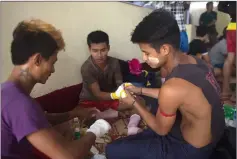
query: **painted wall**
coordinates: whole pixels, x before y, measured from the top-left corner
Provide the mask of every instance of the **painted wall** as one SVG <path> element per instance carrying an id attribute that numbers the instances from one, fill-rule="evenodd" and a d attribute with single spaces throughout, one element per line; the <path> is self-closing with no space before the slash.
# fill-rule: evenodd
<path id="1" fill-rule="evenodd" d="M 12 38 L 12 32 L 17 23 L 24 19 L 35 18 L 39 18 L 50 23 L 51 23 L 61 30 L 66 43 L 66 51 L 59 54 L 59 59 L 55 66 L 56 71 L 49 79 L 45 85 L 38 84 L 32 92 L 32 96 L 36 97 L 60 88 L 71 85 L 80 83 L 81 81 L 80 68 L 83 63 L 88 57 L 88 50 L 86 40 L 87 35 L 92 31 L 100 29 L 108 33 L 110 40 L 111 48 L 110 55 L 122 59 L 127 60 L 135 57 L 141 59 L 141 53 L 138 47 L 130 42 L 130 35 L 133 29 L 144 16 L 148 14 L 151 10 L 138 7 L 119 2 L 2 2 L 2 11 L 1 9 L 2 24 L 0 30 L 0 35 L 3 37 L 2 42 L 1 51 L 3 60 L 2 71 L 3 75 L 0 82 L 3 82 L 7 78 L 13 66 L 11 63 L 10 50 L 10 45 Z"/>
<path id="2" fill-rule="evenodd" d="M 66 43 L 66 51 L 59 54 L 59 59 L 55 66 L 56 71 L 49 79 L 45 85 L 37 84 L 31 95 L 34 97 L 40 96 L 60 88 L 80 83 L 81 82 L 80 67 L 87 58 L 89 54 L 86 42 L 87 35 L 92 31 L 99 29 L 103 30 L 109 34 L 111 47 L 110 55 L 121 59 L 128 60 L 132 58 L 136 58 L 141 59 L 141 52 L 137 45 L 132 44 L 130 41 L 130 34 L 137 24 L 141 21 L 143 17 L 150 13 L 150 9 L 138 7 L 124 3 L 118 2 L 1 2 L 1 21 L 0 34 L 2 38 L 1 41 L 2 69 L 1 82 L 5 81 L 10 73 L 13 66 L 11 63 L 10 50 L 10 44 L 12 40 L 12 32 L 17 23 L 25 19 L 34 18 L 39 18 L 50 23 L 51 23 L 61 30 Z M 190 41 L 194 36 L 194 27 L 188 24 L 187 30 Z"/>

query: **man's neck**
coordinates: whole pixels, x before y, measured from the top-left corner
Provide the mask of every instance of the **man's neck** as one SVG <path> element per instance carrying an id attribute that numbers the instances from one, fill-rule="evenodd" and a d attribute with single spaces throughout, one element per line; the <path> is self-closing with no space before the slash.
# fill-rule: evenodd
<path id="1" fill-rule="evenodd" d="M 167 62 L 166 63 L 163 67 L 163 69 L 167 72 L 168 76 L 179 63 L 181 54 L 181 53 L 177 51 L 176 53 L 171 53 L 169 57 L 168 58 Z"/>
<path id="2" fill-rule="evenodd" d="M 92 59 L 93 63 L 103 70 L 104 70 L 104 69 L 106 66 L 108 62 L 107 63 L 108 59 L 103 63 L 96 63 L 93 59 L 92 57 Z"/>
<path id="3" fill-rule="evenodd" d="M 29 69 L 21 67 L 22 66 L 15 66 L 11 74 L 8 79 L 8 81 L 11 81 L 15 83 L 21 87 L 26 94 L 30 94 L 33 88 L 36 83 L 33 79 L 29 71 Z"/>

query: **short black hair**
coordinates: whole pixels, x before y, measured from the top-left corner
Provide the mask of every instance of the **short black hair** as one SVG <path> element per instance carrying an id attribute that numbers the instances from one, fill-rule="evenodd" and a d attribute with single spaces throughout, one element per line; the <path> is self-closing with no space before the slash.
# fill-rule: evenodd
<path id="1" fill-rule="evenodd" d="M 96 30 L 98 31 L 94 31 L 89 34 L 88 33 L 87 39 L 87 43 L 90 48 L 90 45 L 93 43 L 99 44 L 97 43 L 107 43 L 105 44 L 109 45 L 109 38 L 108 34 L 100 30 Z"/>
<path id="2" fill-rule="evenodd" d="M 28 25 L 29 23 L 24 22 L 20 22 L 13 32 L 13 40 L 11 44 L 11 55 L 12 63 L 15 65 L 21 65 L 26 63 L 31 56 L 37 53 L 39 53 L 43 58 L 47 60 L 55 53 L 59 50 L 59 48 L 55 39 L 48 33 L 44 31 L 40 30 L 30 30 Z"/>
<path id="3" fill-rule="evenodd" d="M 198 26 L 197 25 L 196 32 L 196 36 L 200 37 L 204 37 L 207 33 L 207 27 L 202 25 Z"/>
<path id="4" fill-rule="evenodd" d="M 210 6 L 208 5 L 213 5 L 213 2 L 207 2 L 206 4 L 206 8 Z"/>
<path id="5" fill-rule="evenodd" d="M 151 47 L 152 47 L 158 51 L 163 44 L 169 44 L 176 49 L 180 49 L 180 32 L 179 27 L 172 13 L 167 11 L 163 9 L 157 9 L 144 18 L 136 27 L 132 34 L 131 41 L 134 43 L 147 43 L 151 45 Z"/>

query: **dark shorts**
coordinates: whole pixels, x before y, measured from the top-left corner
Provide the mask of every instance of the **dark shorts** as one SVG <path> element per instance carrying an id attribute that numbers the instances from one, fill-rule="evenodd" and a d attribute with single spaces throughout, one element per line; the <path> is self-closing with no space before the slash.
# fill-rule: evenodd
<path id="1" fill-rule="evenodd" d="M 118 109 L 119 105 L 119 100 L 115 100 L 101 101 L 96 101 L 82 100 L 84 101 L 80 101 L 79 104 L 81 107 L 86 108 L 91 108 L 95 107 L 101 111 L 102 111 L 106 110 L 110 108 L 116 110 Z"/>
<path id="2" fill-rule="evenodd" d="M 213 65 L 215 69 L 216 68 L 223 69 L 224 63 L 220 63 L 222 64 L 215 64 Z"/>
<path id="3" fill-rule="evenodd" d="M 157 134 L 150 129 L 148 129 L 136 135 L 134 135 L 119 139 L 115 141 L 110 144 L 108 144 L 105 151 L 107 159 L 209 159 L 210 156 L 212 152 L 212 148 L 209 146 L 203 147 L 205 148 L 198 149 L 186 143 L 182 143 L 174 138 L 171 137 L 167 135 L 168 136 L 161 136 Z"/>

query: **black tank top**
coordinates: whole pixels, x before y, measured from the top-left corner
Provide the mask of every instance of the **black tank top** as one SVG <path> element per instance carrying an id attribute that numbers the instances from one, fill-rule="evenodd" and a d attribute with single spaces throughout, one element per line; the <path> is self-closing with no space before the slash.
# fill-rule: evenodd
<path id="1" fill-rule="evenodd" d="M 224 114 L 223 106 L 221 101 L 220 96 L 221 91 L 219 85 L 216 80 L 213 74 L 213 71 L 208 67 L 204 61 L 195 57 L 194 56 L 195 60 L 196 58 L 197 64 L 181 64 L 175 67 L 172 72 L 166 79 L 166 81 L 172 78 L 180 78 L 185 80 L 195 85 L 201 89 L 204 95 L 212 107 L 211 127 L 212 137 L 212 144 L 216 144 L 220 139 L 223 134 L 225 125 Z M 170 135 L 175 138 L 182 142 L 185 142 L 180 127 L 182 116 L 179 110 L 177 113 L 176 120 L 169 134 Z"/>

